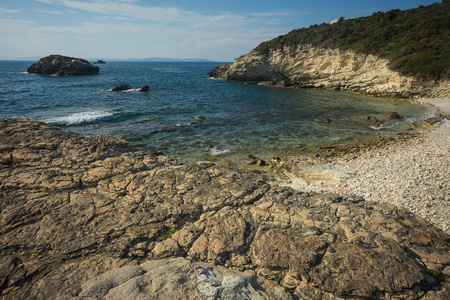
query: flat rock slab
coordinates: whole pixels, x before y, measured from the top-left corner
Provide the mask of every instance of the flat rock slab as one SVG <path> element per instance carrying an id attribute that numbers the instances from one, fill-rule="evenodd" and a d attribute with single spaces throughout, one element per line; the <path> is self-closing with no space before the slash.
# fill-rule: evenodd
<path id="1" fill-rule="evenodd" d="M 138 266 L 129 266 L 107 272 L 84 283 L 80 294 L 76 297 L 66 296 L 59 297 L 55 300 L 100 299 L 148 299 L 151 294 L 151 299 L 258 299 L 262 300 L 275 299 L 292 299 L 289 293 L 275 282 L 251 274 L 234 271 L 224 267 L 205 263 L 193 262 L 180 257 L 168 259 L 148 261 Z"/>
<path id="2" fill-rule="evenodd" d="M 226 294 L 235 299 L 280 299 L 293 296 L 308 299 L 368 298 L 373 299 L 408 298 L 449 299 L 448 269 L 450 265 L 450 237 L 421 218 L 395 206 L 366 201 L 357 197 L 297 192 L 289 188 L 270 185 L 264 177 L 202 161 L 188 166 L 164 156 L 152 156 L 130 149 L 123 138 L 106 136 L 84 137 L 36 121 L 0 121 L 0 271 L 0 296 L 4 299 L 113 299 L 154 297 L 159 299 L 176 298 L 181 295 L 196 299 L 217 299 Z"/>

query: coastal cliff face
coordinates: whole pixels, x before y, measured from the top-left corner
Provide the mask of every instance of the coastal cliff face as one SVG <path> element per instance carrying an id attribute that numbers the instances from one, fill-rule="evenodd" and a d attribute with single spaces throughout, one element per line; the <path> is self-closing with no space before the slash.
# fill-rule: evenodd
<path id="1" fill-rule="evenodd" d="M 222 64 L 207 74 L 215 78 L 236 81 L 248 81 L 259 82 L 263 84 L 288 86 L 326 88 L 341 90 L 349 90 L 379 96 L 411 97 L 417 95 L 421 96 L 425 95 L 440 96 L 449 94 L 449 81 L 437 82 L 423 82 L 410 77 L 403 76 L 389 68 L 389 60 L 372 55 L 359 54 L 350 50 L 344 51 L 337 49 L 330 49 L 318 48 L 307 45 L 301 45 L 296 47 L 287 47 L 277 50 L 273 50 L 263 56 L 254 50 L 236 59 L 233 64 Z"/>

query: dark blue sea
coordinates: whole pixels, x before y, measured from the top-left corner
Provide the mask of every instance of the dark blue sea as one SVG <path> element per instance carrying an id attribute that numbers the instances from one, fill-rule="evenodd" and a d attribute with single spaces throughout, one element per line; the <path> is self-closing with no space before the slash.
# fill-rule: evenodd
<path id="1" fill-rule="evenodd" d="M 272 157 L 301 153 L 301 148 L 372 137 L 378 132 L 382 135 L 392 135 L 409 127 L 408 123 L 418 121 L 431 113 L 430 109 L 420 105 L 386 98 L 376 98 L 347 92 L 310 89 L 295 89 L 233 83 L 209 78 L 204 74 L 220 63 L 213 62 L 108 62 L 100 65 L 99 75 L 89 76 L 55 77 L 27 74 L 26 69 L 34 62 L 16 61 L 0 61 L 0 119 L 11 118 L 24 118 L 40 120 L 63 129 L 87 135 L 118 135 L 123 137 L 135 147 L 150 152 L 161 152 L 187 163 L 205 159 L 232 160 L 242 164 L 249 153 L 267 160 Z M 380 119 L 388 111 L 394 111 L 407 118 L 403 120 L 393 120 L 380 127 L 365 120 L 366 116 L 373 115 Z M 134 89 L 124 92 L 112 92 L 111 88 L 122 84 L 130 84 Z M 136 90 L 145 85 L 150 85 L 150 93 L 141 93 Z M 318 118 L 330 118 L 332 123 L 314 122 Z M 195 116 L 203 116 L 206 120 L 195 120 Z"/>

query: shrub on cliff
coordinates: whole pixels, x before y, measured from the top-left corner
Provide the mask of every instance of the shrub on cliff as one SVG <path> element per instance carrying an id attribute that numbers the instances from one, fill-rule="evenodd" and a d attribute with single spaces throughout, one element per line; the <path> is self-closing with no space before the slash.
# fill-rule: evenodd
<path id="1" fill-rule="evenodd" d="M 338 22 L 331 24 L 312 25 L 308 28 L 295 29 L 286 34 L 260 44 L 255 50 L 261 54 L 266 54 L 273 50 L 280 49 L 301 44 L 309 44 L 316 47 L 329 48 L 337 48 L 343 50 L 351 50 L 365 54 L 372 54 L 386 58 L 391 61 L 391 68 L 405 75 L 410 75 L 422 79 L 450 79 L 450 0 L 443 0 L 442 3 L 437 3 L 424 7 L 402 11 L 397 9 L 386 12 L 376 12 L 370 16 L 352 19 L 340 18 Z"/>

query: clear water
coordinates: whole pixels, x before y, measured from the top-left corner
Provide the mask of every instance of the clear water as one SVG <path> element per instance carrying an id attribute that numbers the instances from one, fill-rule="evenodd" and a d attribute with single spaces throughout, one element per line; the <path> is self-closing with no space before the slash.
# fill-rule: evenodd
<path id="1" fill-rule="evenodd" d="M 375 136 L 376 131 L 388 136 L 409 127 L 408 123 L 419 120 L 431 113 L 430 109 L 420 105 L 386 98 L 376 98 L 345 92 L 320 90 L 283 88 L 232 83 L 208 78 L 204 74 L 219 63 L 171 62 L 110 62 L 100 65 L 100 74 L 93 76 L 54 77 L 28 74 L 25 69 L 34 62 L 0 61 L 0 118 L 24 117 L 43 121 L 67 130 L 87 135 L 105 134 L 122 136 L 135 146 L 149 152 L 162 152 L 187 164 L 202 159 L 230 159 L 242 164 L 249 153 L 264 159 L 292 153 L 301 148 Z M 388 111 L 394 111 L 408 118 L 388 122 L 381 129 L 364 120 L 366 116 L 373 115 L 380 119 Z M 127 83 L 134 88 L 126 92 L 111 92 L 112 87 Z M 145 85 L 150 85 L 150 93 L 141 93 L 136 90 Z M 330 118 L 332 123 L 314 122 L 315 118 Z M 194 120 L 195 116 L 204 116 L 207 120 Z"/>

